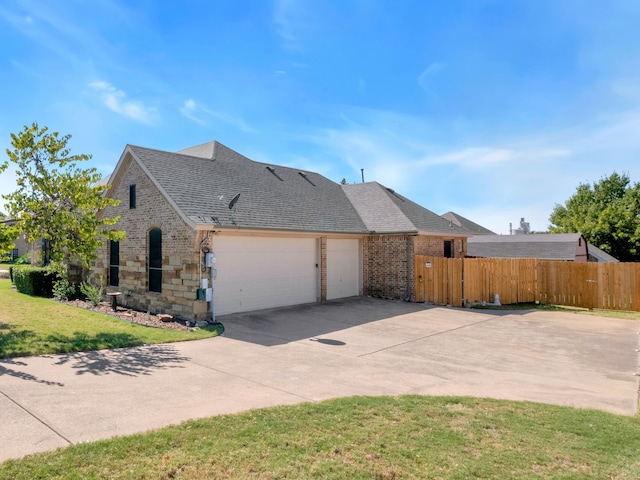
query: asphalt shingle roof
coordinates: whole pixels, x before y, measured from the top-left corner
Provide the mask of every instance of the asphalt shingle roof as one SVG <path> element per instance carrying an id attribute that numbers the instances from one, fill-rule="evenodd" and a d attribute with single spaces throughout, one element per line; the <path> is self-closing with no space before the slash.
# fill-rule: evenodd
<path id="1" fill-rule="evenodd" d="M 570 234 L 541 234 L 519 235 L 487 235 L 475 236 L 468 239 L 467 251 L 469 256 L 493 258 L 536 258 L 554 260 L 574 260 L 579 239 L 583 236 L 577 232 Z"/>
<path id="2" fill-rule="evenodd" d="M 167 195 L 188 218 L 196 224 L 209 224 L 228 227 L 350 233 L 360 233 L 366 230 L 364 224 L 338 184 L 319 174 L 281 166 L 274 166 L 250 160 L 216 141 L 186 150 L 192 155 L 162 151 L 136 146 L 129 146 L 130 150 L 151 174 Z M 240 195 L 233 212 L 227 207 L 236 194 Z M 204 158 L 209 152 L 215 158 Z"/>
<path id="3" fill-rule="evenodd" d="M 464 230 L 452 224 L 438 215 L 390 189 L 376 182 L 368 182 L 359 184 L 342 185 L 342 189 L 357 211 L 369 231 L 382 233 L 435 232 L 441 233 L 465 234 Z"/>
<path id="4" fill-rule="evenodd" d="M 588 254 L 596 258 L 598 262 L 619 262 L 619 260 L 614 257 L 606 252 L 588 242 Z"/>
<path id="5" fill-rule="evenodd" d="M 460 227 L 464 230 L 475 235 L 495 235 L 495 233 L 488 229 L 454 212 L 450 212 L 440 215 L 445 219 Z"/>

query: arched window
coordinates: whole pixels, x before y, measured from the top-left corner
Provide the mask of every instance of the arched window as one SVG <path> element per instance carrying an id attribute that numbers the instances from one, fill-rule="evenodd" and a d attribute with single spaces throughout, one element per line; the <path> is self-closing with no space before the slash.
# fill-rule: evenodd
<path id="1" fill-rule="evenodd" d="M 148 247 L 149 245 L 148 279 L 149 291 L 159 293 L 161 292 L 162 282 L 162 231 L 158 227 L 149 231 L 149 238 Z"/>

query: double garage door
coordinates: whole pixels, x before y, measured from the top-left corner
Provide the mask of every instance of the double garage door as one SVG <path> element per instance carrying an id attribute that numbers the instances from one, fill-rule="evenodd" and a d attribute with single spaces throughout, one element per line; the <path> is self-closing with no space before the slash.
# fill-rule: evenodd
<path id="1" fill-rule="evenodd" d="M 318 240 L 313 238 L 229 237 L 221 237 L 214 239 L 214 249 L 216 257 L 217 278 L 214 283 L 215 307 L 216 315 L 316 302 L 319 297 L 319 265 Z M 358 240 L 330 239 L 327 242 L 327 299 L 359 295 L 359 257 Z"/>

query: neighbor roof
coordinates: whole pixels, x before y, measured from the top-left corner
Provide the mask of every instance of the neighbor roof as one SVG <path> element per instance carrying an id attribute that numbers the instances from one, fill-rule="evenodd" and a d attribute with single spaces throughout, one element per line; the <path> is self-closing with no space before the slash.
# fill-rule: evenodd
<path id="1" fill-rule="evenodd" d="M 577 232 L 570 234 L 540 234 L 518 235 L 487 235 L 475 236 L 468 239 L 467 251 L 469 256 L 476 257 L 499 258 L 536 258 L 554 260 L 575 260 L 579 238 L 585 241 L 583 236 Z"/>
<path id="2" fill-rule="evenodd" d="M 494 232 L 454 212 L 451 211 L 441 215 L 445 219 L 451 222 L 466 231 L 475 235 L 495 235 Z"/>
<path id="3" fill-rule="evenodd" d="M 129 145 L 126 149 L 143 167 L 151 178 L 192 225 L 206 224 L 224 227 L 312 231 L 325 232 L 358 233 L 365 231 L 365 226 L 339 185 L 316 173 L 280 166 L 271 165 L 253 161 L 217 142 L 184 150 L 190 151 L 198 156 L 163 151 Z M 238 193 L 240 196 L 233 211 L 228 208 L 229 203 Z M 209 152 L 213 157 L 207 158 Z"/>
<path id="4" fill-rule="evenodd" d="M 614 257 L 606 252 L 588 242 L 588 252 L 589 256 L 593 256 L 598 262 L 619 262 L 619 260 Z"/>
<path id="5" fill-rule="evenodd" d="M 457 226 L 452 224 L 433 212 L 415 203 L 391 189 L 376 182 L 366 182 L 368 183 L 342 185 L 342 189 L 357 211 L 365 225 L 368 231 L 379 233 L 436 233 L 440 234 L 444 232 L 449 233 L 453 236 L 469 236 L 464 230 Z"/>

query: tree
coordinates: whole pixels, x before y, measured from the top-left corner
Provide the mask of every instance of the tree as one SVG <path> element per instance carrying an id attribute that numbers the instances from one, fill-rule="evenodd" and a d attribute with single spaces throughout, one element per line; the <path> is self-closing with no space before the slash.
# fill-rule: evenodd
<path id="1" fill-rule="evenodd" d="M 600 181 L 593 184 L 579 184 L 575 194 L 566 201 L 564 206 L 557 204 L 549 218 L 551 225 L 549 230 L 553 233 L 582 233 L 587 241 L 622 261 L 640 261 L 640 187 L 639 183 L 631 184 L 628 174 L 619 175 L 615 172 L 608 177 L 603 177 Z"/>
<path id="2" fill-rule="evenodd" d="M 89 160 L 91 155 L 71 155 L 67 145 L 71 135 L 59 136 L 58 132 L 48 133 L 48 127 L 41 128 L 34 122 L 31 127 L 25 126 L 19 134 L 11 134 L 12 149 L 7 149 L 8 160 L 0 165 L 0 172 L 6 169 L 10 161 L 16 164 L 17 191 L 2 197 L 7 201 L 7 215 L 15 221 L 15 228 L 26 235 L 28 241 L 42 239 L 44 244 L 50 246 L 48 254 L 53 262 L 67 266 L 70 260 L 78 260 L 88 267 L 90 261 L 96 258 L 96 251 L 102 244 L 101 237 L 115 241 L 124 238 L 124 233 L 108 228 L 118 221 L 120 217 L 110 218 L 98 215 L 105 207 L 118 205 L 118 201 L 102 195 L 109 185 L 98 185 L 100 177 L 95 168 L 80 169 L 76 163 Z"/>
<path id="3" fill-rule="evenodd" d="M 9 254 L 15 246 L 15 241 L 18 237 L 19 233 L 12 222 L 7 222 L 4 214 L 0 212 L 0 257 Z"/>

